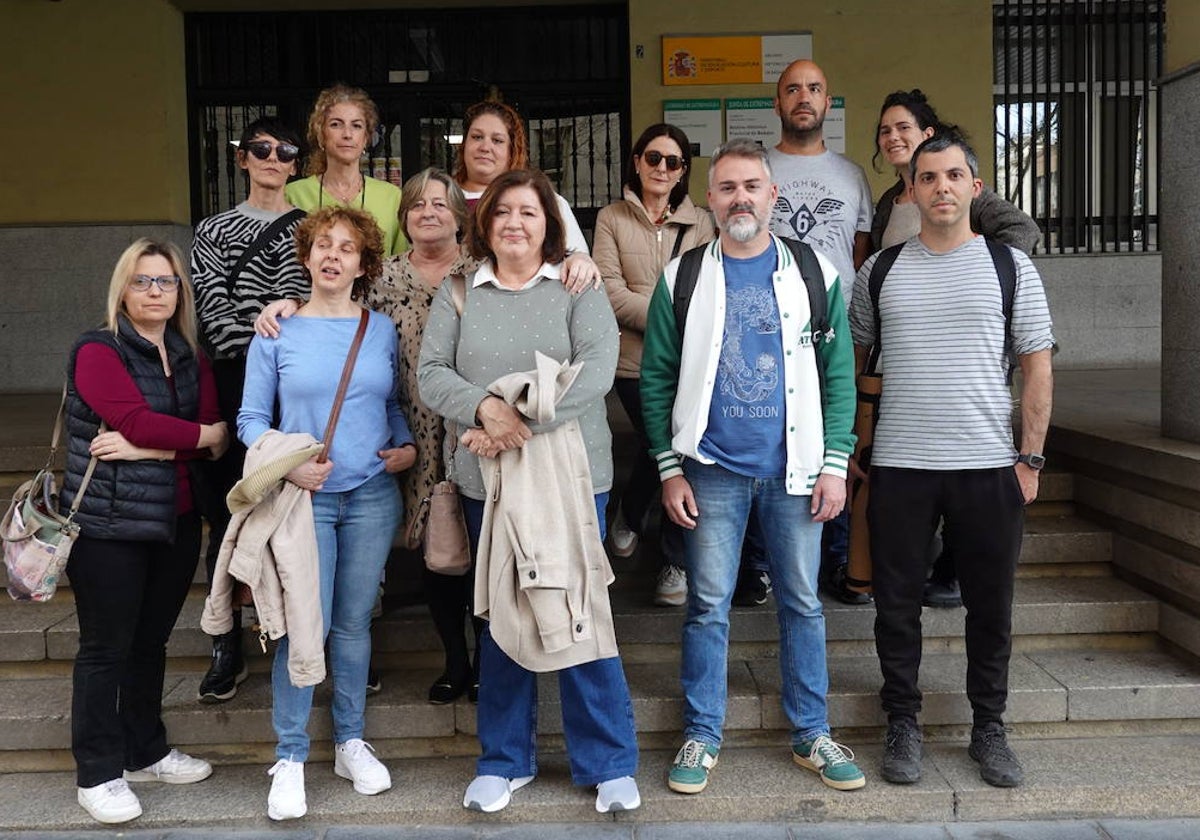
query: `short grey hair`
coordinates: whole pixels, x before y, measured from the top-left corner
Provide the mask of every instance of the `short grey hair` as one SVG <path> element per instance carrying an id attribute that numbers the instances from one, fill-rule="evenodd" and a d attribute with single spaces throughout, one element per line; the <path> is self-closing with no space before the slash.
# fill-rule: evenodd
<path id="1" fill-rule="evenodd" d="M 772 180 L 772 175 L 767 150 L 760 142 L 744 137 L 730 139 L 716 149 L 711 157 L 708 173 L 708 186 L 712 185 L 713 172 L 717 163 L 724 157 L 738 157 L 758 160 L 766 173 L 768 181 Z"/>

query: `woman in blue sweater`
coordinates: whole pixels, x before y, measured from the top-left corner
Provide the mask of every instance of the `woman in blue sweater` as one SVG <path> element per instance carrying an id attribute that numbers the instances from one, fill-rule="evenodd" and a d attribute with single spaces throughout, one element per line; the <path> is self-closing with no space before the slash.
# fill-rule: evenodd
<path id="1" fill-rule="evenodd" d="M 355 791 L 371 796 L 391 787 L 390 774 L 362 739 L 367 673 L 371 650 L 369 624 L 377 586 L 401 513 L 401 501 L 393 475 L 412 466 L 416 451 L 397 397 L 397 336 L 390 319 L 372 311 L 345 398 L 328 462 L 309 461 L 292 470 L 286 479 L 311 492 L 319 557 L 322 612 L 333 679 L 334 773 L 353 782 Z M 327 207 L 309 216 L 296 230 L 298 258 L 313 282 L 311 299 L 281 327 L 278 339 L 254 338 L 249 349 L 242 407 L 238 415 L 238 435 L 248 448 L 271 427 L 277 404 L 280 432 L 323 435 L 347 355 L 364 309 L 361 302 L 382 268 L 382 234 L 369 213 L 342 207 Z M 267 815 L 276 820 L 301 817 L 306 813 L 303 768 L 310 747 L 306 728 L 312 705 L 312 687 L 298 688 L 290 682 L 287 669 L 288 641 L 285 635 L 277 649 L 272 672 L 273 721 L 278 741 Z"/>

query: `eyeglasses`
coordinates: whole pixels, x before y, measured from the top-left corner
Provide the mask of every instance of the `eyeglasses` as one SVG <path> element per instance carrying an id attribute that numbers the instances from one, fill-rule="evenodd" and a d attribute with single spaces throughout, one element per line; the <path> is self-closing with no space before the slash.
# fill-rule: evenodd
<path id="1" fill-rule="evenodd" d="M 645 151 L 642 157 L 649 166 L 656 168 L 662 161 L 666 160 L 666 166 L 669 171 L 679 170 L 684 164 L 683 159 L 677 155 L 664 155 L 660 152 L 656 150 Z"/>
<path id="2" fill-rule="evenodd" d="M 264 140 L 257 140 L 245 143 L 243 147 L 257 159 L 266 161 L 270 156 L 273 149 L 280 163 L 289 163 L 295 160 L 299 154 L 299 147 L 288 143 L 281 143 L 274 145 Z"/>
<path id="3" fill-rule="evenodd" d="M 136 274 L 131 278 L 130 287 L 139 292 L 144 292 L 149 290 L 152 284 L 156 284 L 163 293 L 177 292 L 182 279 L 176 275 L 169 275 L 153 276 L 141 274 Z"/>

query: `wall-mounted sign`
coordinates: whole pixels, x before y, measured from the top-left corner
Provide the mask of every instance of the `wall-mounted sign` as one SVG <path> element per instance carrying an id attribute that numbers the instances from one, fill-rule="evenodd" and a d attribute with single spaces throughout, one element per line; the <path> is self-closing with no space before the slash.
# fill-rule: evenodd
<path id="1" fill-rule="evenodd" d="M 677 99 L 663 101 L 663 120 L 682 129 L 689 139 L 693 156 L 710 156 L 714 150 L 722 141 L 721 101 L 717 99 Z"/>
<path id="2" fill-rule="evenodd" d="M 726 139 L 737 137 L 746 137 L 756 140 L 762 145 L 768 148 L 778 142 L 779 132 L 779 120 L 774 110 L 774 99 L 769 97 L 757 98 L 730 98 L 725 100 L 726 120 Z"/>
<path id="3" fill-rule="evenodd" d="M 812 57 L 812 33 L 807 33 L 769 35 L 685 36 L 662 36 L 663 85 L 754 84 L 774 84 L 784 68 L 793 60 Z"/>
<path id="4" fill-rule="evenodd" d="M 846 117 L 844 96 L 833 96 L 830 108 L 827 113 L 823 127 L 823 134 L 826 148 L 840 154 L 845 154 L 846 142 Z"/>

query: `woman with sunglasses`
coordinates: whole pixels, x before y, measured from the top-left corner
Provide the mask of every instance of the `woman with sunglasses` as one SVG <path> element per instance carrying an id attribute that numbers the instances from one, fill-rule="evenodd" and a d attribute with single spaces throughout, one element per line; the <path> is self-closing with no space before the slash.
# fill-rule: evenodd
<path id="1" fill-rule="evenodd" d="M 212 360 L 222 420 L 233 428 L 242 398 L 247 350 L 253 335 L 253 319 L 267 302 L 282 297 L 301 297 L 309 288 L 295 254 L 294 231 L 304 214 L 289 203 L 284 193 L 287 180 L 296 173 L 300 136 L 281 121 L 267 117 L 252 122 L 242 131 L 235 162 L 249 175 L 249 197 L 233 209 L 202 220 L 196 229 L 191 259 L 201 340 Z M 212 581 L 217 555 L 230 517 L 224 498 L 242 474 L 245 447 L 234 439 L 225 455 L 210 464 L 202 508 L 210 527 L 205 560 L 208 580 Z M 214 704 L 231 699 L 247 675 L 242 649 L 240 608 L 235 607 L 233 629 L 214 638 L 211 664 L 198 689 L 199 701 Z"/>
<path id="2" fill-rule="evenodd" d="M 127 782 L 192 783 L 210 776 L 210 763 L 169 748 L 161 715 L 167 641 L 187 595 L 198 559 L 201 530 L 194 496 L 196 459 L 221 456 L 228 442 L 227 426 L 219 417 L 216 390 L 207 360 L 197 348 L 193 292 L 185 276 L 183 258 L 176 246 L 142 238 L 130 245 L 118 260 L 109 285 L 104 325 L 79 337 L 70 354 L 66 405 L 67 461 L 60 506 L 65 514 L 78 493 L 92 456 L 98 460 L 74 521 L 82 528 L 67 565 L 79 624 L 79 648 L 74 664 L 71 716 L 72 751 L 77 767 L 77 802 L 99 823 L 123 823 L 140 816 L 143 808 Z"/>
<path id="3" fill-rule="evenodd" d="M 629 477 L 618 497 L 618 506 L 609 539 L 614 553 L 625 558 L 636 549 L 658 482 L 658 470 L 648 455 L 649 445 L 644 436 L 639 388 L 641 356 L 649 302 L 663 268 L 671 259 L 714 238 L 715 228 L 708 212 L 694 206 L 687 194 L 692 150 L 686 134 L 676 126 L 660 123 L 648 127 L 634 144 L 624 178 L 624 197 L 599 211 L 594 240 L 594 255 L 621 330 L 620 351 L 615 383 L 617 394 L 642 443 Z M 682 606 L 686 599 L 686 578 L 683 567 L 681 530 L 664 517 L 661 530 L 661 565 L 653 599 L 660 606 Z"/>
<path id="4" fill-rule="evenodd" d="M 388 182 L 370 177 L 361 170 L 362 157 L 373 142 L 380 121 L 378 107 L 362 89 L 338 84 L 320 91 L 308 120 L 307 139 L 311 153 L 307 161 L 306 178 L 290 183 L 286 190 L 288 201 L 309 213 L 326 206 L 342 206 L 362 210 L 372 215 L 383 233 L 384 256 L 389 257 L 407 250 L 408 245 L 399 223 L 400 189 Z"/>

